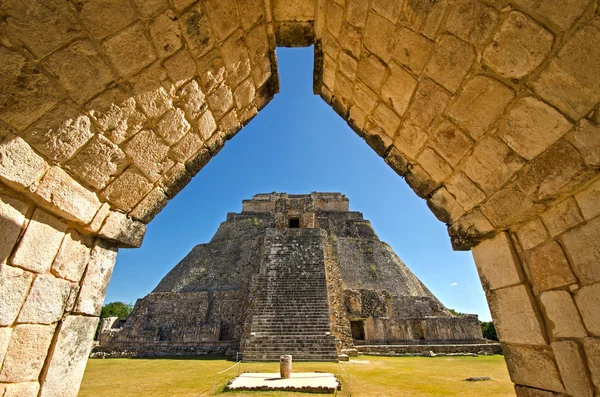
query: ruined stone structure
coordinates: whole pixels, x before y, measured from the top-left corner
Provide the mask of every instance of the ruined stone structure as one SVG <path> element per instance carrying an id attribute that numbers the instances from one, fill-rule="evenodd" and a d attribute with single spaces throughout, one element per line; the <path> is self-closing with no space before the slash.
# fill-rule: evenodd
<path id="1" fill-rule="evenodd" d="M 210 242 L 196 246 L 159 284 L 152 293 L 139 300 L 125 324 L 111 324 L 115 319 L 107 319 L 102 325 L 97 352 L 129 352 L 140 355 L 204 354 L 208 352 L 242 352 L 244 360 L 279 360 L 282 354 L 292 354 L 295 360 L 336 360 L 339 352 L 359 344 L 462 344 L 483 342 L 477 315 L 453 316 L 400 260 L 388 245 L 381 242 L 361 213 L 348 211 L 348 198 L 338 193 L 314 193 L 303 195 L 274 193 L 256 195 L 253 199 L 244 201 L 242 214 L 230 213 Z"/>
<path id="2" fill-rule="evenodd" d="M 275 46 L 315 46 L 314 90 L 425 200 L 438 218 L 447 225 L 455 249 L 472 249 L 516 390 L 519 396 L 592 395 L 600 389 L 600 217 L 600 109 L 600 17 L 596 0 L 4 0 L 0 6 L 0 294 L 0 384 L 5 396 L 76 395 L 118 247 L 139 247 L 148 221 L 278 92 Z"/>

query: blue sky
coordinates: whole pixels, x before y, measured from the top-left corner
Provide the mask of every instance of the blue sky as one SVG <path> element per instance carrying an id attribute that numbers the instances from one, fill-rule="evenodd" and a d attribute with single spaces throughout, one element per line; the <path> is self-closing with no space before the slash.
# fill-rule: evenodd
<path id="1" fill-rule="evenodd" d="M 248 125 L 226 144 L 222 150 L 192 181 L 149 225 L 142 247 L 137 249 L 120 249 L 105 301 L 133 302 L 150 292 L 165 274 L 197 244 L 208 242 L 228 212 L 240 212 L 242 200 L 264 192 L 308 193 L 312 191 L 340 191 L 349 197 L 351 210 L 360 211 L 372 224 L 380 239 L 388 243 L 408 266 L 446 306 L 462 312 L 479 314 L 481 321 L 491 319 L 471 253 L 452 251 L 445 225 L 437 220 L 427 207 L 425 201 L 416 196 L 401 177 L 394 173 L 376 153 L 319 97 L 312 94 L 313 48 L 291 49 L 281 48 L 277 50 L 281 91 Z"/>

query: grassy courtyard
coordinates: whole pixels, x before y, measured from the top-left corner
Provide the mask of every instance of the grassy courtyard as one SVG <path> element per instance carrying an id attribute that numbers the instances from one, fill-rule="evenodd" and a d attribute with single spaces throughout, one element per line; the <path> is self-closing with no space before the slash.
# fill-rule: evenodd
<path id="1" fill-rule="evenodd" d="M 343 386 L 338 396 L 348 396 L 351 388 L 351 395 L 356 397 L 427 396 L 459 396 L 463 397 L 514 396 L 513 388 L 502 356 L 458 357 L 405 357 L 401 358 L 361 356 L 351 361 L 340 364 L 350 376 L 350 388 L 346 374 L 341 375 Z M 89 359 L 79 396 L 88 397 L 120 396 L 125 397 L 143 396 L 162 397 L 197 397 L 210 395 L 215 373 L 230 367 L 233 363 L 220 357 L 207 357 L 198 359 Z M 292 367 L 296 372 L 320 371 L 340 374 L 340 366 L 335 363 L 307 363 L 295 362 Z M 246 392 L 240 393 L 226 392 L 222 395 L 228 397 L 249 396 L 272 397 L 294 396 L 299 397 L 310 395 L 299 393 L 269 392 Z M 277 372 L 279 363 L 242 363 L 241 372 Z M 219 394 L 228 379 L 237 375 L 237 367 L 220 376 Z M 461 379 L 476 376 L 489 376 L 492 381 L 466 382 Z"/>

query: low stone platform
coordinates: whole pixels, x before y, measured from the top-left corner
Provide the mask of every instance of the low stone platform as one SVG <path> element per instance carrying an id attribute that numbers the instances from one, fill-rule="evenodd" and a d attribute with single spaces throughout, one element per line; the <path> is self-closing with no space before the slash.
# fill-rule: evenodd
<path id="1" fill-rule="evenodd" d="M 245 373 L 231 380 L 225 390 L 242 390 L 287 391 L 311 393 L 333 393 L 337 390 L 341 390 L 341 384 L 332 373 L 311 372 L 301 373 L 291 373 L 291 378 L 287 379 L 281 378 L 279 373 Z"/>

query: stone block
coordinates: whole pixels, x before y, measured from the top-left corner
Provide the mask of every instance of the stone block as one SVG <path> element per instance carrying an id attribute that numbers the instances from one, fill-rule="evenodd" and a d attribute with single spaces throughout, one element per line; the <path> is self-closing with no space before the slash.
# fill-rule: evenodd
<path id="1" fill-rule="evenodd" d="M 541 293 L 540 298 L 547 322 L 548 329 L 556 339 L 565 338 L 579 338 L 586 337 L 587 333 L 584 327 L 579 314 L 570 293 L 564 290 L 554 290 Z"/>
<path id="2" fill-rule="evenodd" d="M 190 124 L 186 119 L 184 111 L 179 108 L 172 108 L 163 116 L 156 126 L 156 130 L 169 145 L 172 145 L 180 140 L 190 129 Z"/>
<path id="3" fill-rule="evenodd" d="M 377 14 L 381 15 L 390 21 L 396 24 L 401 12 L 401 5 L 399 2 L 384 0 L 373 0 L 371 7 Z"/>
<path id="4" fill-rule="evenodd" d="M 19 244 L 12 260 L 13 264 L 38 273 L 43 273 L 49 270 L 57 253 L 67 228 L 66 224 L 53 216 L 37 208 Z"/>
<path id="5" fill-rule="evenodd" d="M 81 35 L 83 32 L 70 6 L 62 2 L 54 0 L 44 1 L 35 1 L 28 3 L 16 0 L 4 2 L 3 8 L 8 17 L 5 22 L 5 29 L 26 46 L 40 59 L 55 49 Z"/>
<path id="6" fill-rule="evenodd" d="M 471 155 L 467 158 L 462 167 L 462 171 L 473 181 L 487 194 L 491 194 L 495 192 L 511 178 L 514 173 L 524 166 L 524 161 L 519 157 L 503 142 L 495 136 L 489 136 L 480 141 L 475 147 Z"/>
<path id="7" fill-rule="evenodd" d="M 84 271 L 89 259 L 90 251 L 86 244 L 86 239 L 75 230 L 71 229 L 66 234 L 63 240 L 57 255 L 52 266 L 52 272 L 59 277 L 78 283 Z"/>
<path id="8" fill-rule="evenodd" d="M 117 253 L 117 249 L 113 244 L 103 240 L 98 239 L 91 253 L 91 257 L 81 284 L 81 288 L 75 309 L 76 312 L 95 316 L 99 315 L 103 302 L 109 280 L 112 273 Z"/>
<path id="9" fill-rule="evenodd" d="M 40 397 L 50 397 L 60 395 L 66 397 L 76 397 L 78 394 L 80 383 L 83 376 L 89 354 L 92 346 L 92 342 L 98 320 L 96 317 L 73 316 L 67 316 L 61 323 L 55 348 L 47 366 L 47 371 L 42 386 Z"/>
<path id="10" fill-rule="evenodd" d="M 452 166 L 456 166 L 459 161 L 468 153 L 474 144 L 472 140 L 452 122 L 447 119 L 445 119 L 435 128 L 428 144 L 438 153 Z"/>
<path id="11" fill-rule="evenodd" d="M 56 325 L 21 324 L 14 327 L 9 345 L 4 360 L 4 364 L 0 373 L 0 382 L 14 382 L 37 381 L 44 364 L 52 339 Z"/>
<path id="12" fill-rule="evenodd" d="M 200 4 L 198 4 L 181 16 L 181 26 L 183 35 L 188 45 L 190 50 L 195 57 L 199 57 L 207 53 L 213 47 L 215 40 L 215 36 L 213 35 L 209 20 L 202 10 Z M 200 64 L 199 66 L 199 70 L 204 70 Z"/>
<path id="13" fill-rule="evenodd" d="M 465 211 L 448 191 L 446 188 L 442 187 L 434 192 L 430 199 L 427 202 L 427 204 L 437 218 L 448 225 L 453 223 L 463 215 Z"/>
<path id="14" fill-rule="evenodd" d="M 532 160 L 554 143 L 563 135 L 571 129 L 571 123 L 561 114 L 553 108 L 545 103 L 531 96 L 516 99 L 512 104 L 510 109 L 501 119 L 498 124 L 498 130 L 497 134 L 517 153 L 528 160 Z"/>
<path id="15" fill-rule="evenodd" d="M 178 193 L 190 182 L 192 177 L 184 165 L 180 163 L 177 163 L 167 172 L 159 182 L 160 185 L 168 196 L 172 198 Z M 191 168 L 194 166 L 202 168 L 207 163 L 210 158 L 210 155 L 207 149 L 202 148 L 188 164 Z"/>
<path id="16" fill-rule="evenodd" d="M 121 173 L 127 165 L 127 160 L 125 155 L 121 149 L 101 134 L 96 134 L 72 160 L 67 163 L 67 168 L 89 185 L 97 189 L 103 189 L 111 179 L 111 178 Z"/>
<path id="17" fill-rule="evenodd" d="M 507 78 L 523 78 L 533 71 L 544 61 L 551 51 L 554 39 L 553 34 L 524 14 L 516 11 L 510 13 L 500 26 L 492 41 L 484 51 L 483 58 L 484 63 L 500 75 Z"/>
<path id="18" fill-rule="evenodd" d="M 387 104 L 393 108 L 398 115 L 404 115 L 417 84 L 417 80 L 415 79 L 407 72 L 399 66 L 392 62 L 390 69 L 391 73 L 382 88 L 381 93 L 382 98 Z"/>
<path id="19" fill-rule="evenodd" d="M 492 124 L 503 112 L 507 104 L 514 98 L 514 91 L 496 80 L 481 75 L 477 75 L 469 79 L 462 88 L 459 94 L 451 104 L 448 109 L 448 115 L 456 121 L 458 125 L 466 129 L 474 139 L 479 139 L 489 128 Z"/>
<path id="20" fill-rule="evenodd" d="M 166 60 L 164 61 L 164 65 L 170 78 L 178 87 L 186 83 L 196 75 L 196 63 L 187 49 L 182 49 Z"/>
<path id="21" fill-rule="evenodd" d="M 476 54 L 473 46 L 451 35 L 445 34 L 439 40 L 436 44 L 434 53 L 429 62 L 426 69 L 427 76 L 431 78 L 445 88 L 454 93 L 459 87 L 466 76 L 476 58 Z"/>
<path id="22" fill-rule="evenodd" d="M 564 389 L 554 357 L 549 347 L 537 347 L 515 346 L 508 344 L 503 344 L 502 347 L 511 379 L 515 384 L 529 386 L 546 390 L 550 390 L 563 393 Z"/>
<path id="23" fill-rule="evenodd" d="M 188 7 L 196 1 L 194 0 L 173 0 L 173 5 L 176 10 L 183 10 Z"/>
<path id="24" fill-rule="evenodd" d="M 585 178 L 585 165 L 581 156 L 577 150 L 565 139 L 561 139 L 547 150 L 528 164 L 524 169 L 517 181 L 518 186 L 527 194 L 532 198 L 536 200 L 543 200 L 554 197 Z"/>
<path id="25" fill-rule="evenodd" d="M 134 164 L 142 171 L 151 182 L 156 181 L 164 171 L 170 167 L 169 162 L 166 158 L 169 148 L 159 136 L 153 130 L 144 130 L 139 133 L 124 145 L 124 152 L 132 159 Z"/>
<path id="26" fill-rule="evenodd" d="M 153 62 L 156 58 L 152 50 L 152 46 L 144 34 L 144 27 L 140 24 L 134 24 L 104 41 L 102 45 L 111 61 L 121 76 L 128 76 L 133 74 Z"/>
<path id="27" fill-rule="evenodd" d="M 347 53 L 342 51 L 339 55 L 338 62 L 338 68 L 341 73 L 351 81 L 355 81 L 354 80 L 356 76 L 356 72 L 358 67 L 358 63 L 352 56 Z"/>
<path id="28" fill-rule="evenodd" d="M 435 46 L 434 42 L 423 36 L 408 29 L 403 27 L 394 35 L 394 42 L 392 53 L 391 55 L 393 59 L 409 68 L 411 70 L 416 73 L 420 73 L 425 66 Z"/>
<path id="29" fill-rule="evenodd" d="M 555 237 L 567 229 L 583 222 L 583 220 L 576 203 L 573 198 L 569 198 L 552 207 L 547 211 L 541 215 L 543 220 L 547 227 L 552 237 Z"/>
<path id="30" fill-rule="evenodd" d="M 12 267 L 4 264 L 0 266 L 0 291 L 3 303 L 0 309 L 0 326 L 11 326 L 17 317 L 33 279 L 33 274 L 18 268 Z"/>
<path id="31" fill-rule="evenodd" d="M 61 318 L 68 297 L 71 291 L 71 285 L 68 281 L 48 275 L 39 275 L 34 281 L 30 291 L 17 319 L 18 323 L 51 324 L 56 322 Z"/>
<path id="32" fill-rule="evenodd" d="M 315 3 L 314 0 L 301 0 L 292 2 L 286 1 L 273 1 L 272 5 L 273 9 L 273 19 L 276 21 L 310 21 L 314 20 Z"/>
<path id="33" fill-rule="evenodd" d="M 348 23 L 345 23 L 340 38 L 340 43 L 341 49 L 350 54 L 353 58 L 359 59 L 360 57 L 362 46 L 362 32 L 359 28 L 354 27 Z"/>
<path id="34" fill-rule="evenodd" d="M 503 227 L 508 227 L 516 223 L 523 222 L 529 219 L 535 214 L 543 210 L 544 204 L 536 204 L 529 199 L 519 188 L 513 185 L 509 186 L 500 190 L 496 193 L 492 195 L 482 208 L 486 215 L 496 226 Z"/>
<path id="35" fill-rule="evenodd" d="M 194 130 L 183 137 L 178 143 L 171 147 L 169 152 L 169 156 L 176 161 L 183 163 L 200 150 L 203 146 L 203 141 L 199 134 Z"/>
<path id="36" fill-rule="evenodd" d="M 98 211 L 89 225 L 85 226 L 84 229 L 88 231 L 95 232 L 99 231 L 100 227 L 101 227 L 104 220 L 108 215 L 110 211 L 110 205 L 104 202 Z"/>
<path id="37" fill-rule="evenodd" d="M 220 119 L 218 123 L 219 129 L 225 133 L 225 138 L 230 139 L 241 129 L 241 125 L 238 118 L 237 114 L 236 109 L 233 109 Z"/>
<path id="38" fill-rule="evenodd" d="M 41 180 L 35 193 L 65 218 L 71 220 L 85 224 L 90 223 L 101 204 L 95 193 L 82 186 L 61 168 L 55 166 L 50 168 Z"/>
<path id="39" fill-rule="evenodd" d="M 451 239 L 452 246 L 454 250 L 469 250 L 481 241 L 483 237 L 491 233 L 494 229 L 489 221 L 479 209 L 476 209 L 464 215 L 452 225 L 448 229 L 448 233 Z"/>
<path id="40" fill-rule="evenodd" d="M 152 16 L 156 14 L 166 7 L 167 7 L 167 0 L 133 0 L 135 5 L 144 17 Z"/>
<path id="41" fill-rule="evenodd" d="M 214 118 L 212 112 L 207 110 L 199 116 L 196 122 L 196 127 L 198 130 L 198 132 L 203 140 L 206 141 L 211 138 L 217 129 L 217 125 Z"/>
<path id="42" fill-rule="evenodd" d="M 235 0 L 209 0 L 204 3 L 206 11 L 208 15 L 216 37 L 219 41 L 223 41 L 235 31 L 239 27 L 241 22 L 238 13 L 238 9 Z"/>
<path id="43" fill-rule="evenodd" d="M 339 38 L 344 20 L 344 8 L 332 1 L 327 3 L 326 14 L 326 22 L 327 30 L 332 33 L 335 38 Z M 368 29 L 368 24 L 365 28 L 365 36 L 366 34 L 366 29 Z M 368 21 L 368 15 L 367 18 Z"/>
<path id="44" fill-rule="evenodd" d="M 413 158 L 416 158 L 430 136 L 424 130 L 409 119 L 406 119 L 396 135 L 394 142 L 395 147 L 403 153 Z"/>
<path id="45" fill-rule="evenodd" d="M 593 386 L 588 376 L 587 367 L 585 363 L 584 353 L 579 345 L 574 341 L 566 340 L 564 341 L 558 341 L 551 344 L 566 392 L 573 396 L 581 396 L 592 397 L 595 395 Z"/>
<path id="46" fill-rule="evenodd" d="M 395 26 L 392 22 L 374 12 L 370 12 L 367 17 L 366 24 L 363 35 L 363 39 L 364 45 L 370 52 L 386 62 L 388 62 L 390 58 L 390 48 L 392 43 L 391 41 L 394 36 Z M 330 2 L 331 5 L 336 3 Z"/>
<path id="47" fill-rule="evenodd" d="M 570 29 L 574 22 L 581 16 L 585 9 L 589 4 L 591 0 L 571 0 L 565 1 L 553 0 L 542 2 L 541 3 L 534 0 L 516 0 L 515 3 L 527 11 L 527 12 L 540 17 L 556 26 L 562 30 L 566 30 Z"/>
<path id="48" fill-rule="evenodd" d="M 209 107 L 216 118 L 219 119 L 224 115 L 232 108 L 233 104 L 233 94 L 230 87 L 226 84 L 222 84 L 206 97 L 207 99 Z"/>
<path id="49" fill-rule="evenodd" d="M 417 158 L 417 161 L 426 172 L 432 177 L 434 181 L 441 182 L 447 178 L 453 171 L 452 167 L 438 154 L 432 149 L 427 147 L 426 147 Z"/>
<path id="50" fill-rule="evenodd" d="M 539 316 L 536 306 L 535 299 L 525 285 L 521 285 L 513 286 L 494 290 L 487 292 L 487 297 L 494 322 L 500 340 L 507 343 L 513 343 L 535 345 L 545 345 L 546 341 L 543 323 Z"/>
<path id="51" fill-rule="evenodd" d="M 36 380 L 32 382 L 25 382 L 6 384 L 6 389 L 2 397 L 37 397 L 39 390 L 39 384 Z"/>
<path id="52" fill-rule="evenodd" d="M 372 118 L 383 130 L 387 136 L 391 139 L 393 139 L 397 130 L 400 125 L 400 117 L 389 107 L 383 103 L 378 103 L 373 112 Z"/>
<path id="53" fill-rule="evenodd" d="M 265 6 L 263 1 L 259 0 L 238 0 L 237 2 L 239 10 L 239 14 L 241 19 L 243 28 L 247 31 L 258 22 L 264 18 L 264 14 Z"/>
<path id="54" fill-rule="evenodd" d="M 130 215 L 135 219 L 139 220 L 144 223 L 149 223 L 162 209 L 166 205 L 168 201 L 168 197 L 164 193 L 159 187 L 155 187 L 135 208 Z"/>
<path id="55" fill-rule="evenodd" d="M 575 301 L 584 323 L 588 332 L 594 336 L 600 336 L 600 314 L 598 310 L 600 306 L 600 283 L 596 283 L 596 284 L 585 286 L 578 290 L 575 296 Z"/>
<path id="56" fill-rule="evenodd" d="M 233 88 L 246 79 L 250 75 L 251 69 L 251 65 L 250 56 L 242 32 L 238 31 L 229 37 L 220 47 L 226 69 L 228 73 L 227 79 Z"/>
<path id="57" fill-rule="evenodd" d="M 528 250 L 537 246 L 546 241 L 548 237 L 548 233 L 539 217 L 537 217 L 532 220 L 526 223 L 516 230 L 518 240 L 523 250 Z"/>
<path id="58" fill-rule="evenodd" d="M 509 237 L 507 233 L 500 233 L 495 236 L 484 240 L 477 245 L 472 250 L 473 255 L 484 290 L 489 291 L 517 284 L 522 281 L 521 272 L 519 261 L 515 254 Z"/>
<path id="59" fill-rule="evenodd" d="M 38 151 L 54 162 L 61 163 L 68 159 L 83 145 L 92 137 L 91 124 L 89 117 L 81 113 L 76 109 L 63 103 L 60 103 L 40 118 L 25 131 L 21 134 L 26 141 Z"/>
<path id="60" fill-rule="evenodd" d="M 434 39 L 445 13 L 448 4 L 445 0 L 434 2 L 427 0 L 413 0 L 403 4 L 403 17 L 408 26 L 414 30 L 423 33 L 427 38 Z"/>
<path id="61" fill-rule="evenodd" d="M 378 99 L 378 95 L 374 92 L 366 85 L 360 81 L 356 81 L 352 97 L 354 101 L 363 112 L 368 115 L 374 108 L 376 104 Z"/>
<path id="62" fill-rule="evenodd" d="M 128 218 L 124 213 L 114 211 L 110 213 L 99 232 L 99 235 L 108 239 L 117 242 L 121 248 L 136 248 L 142 245 L 141 244 L 146 230 L 146 225 L 130 218 Z"/>
<path id="63" fill-rule="evenodd" d="M 526 262 L 528 267 L 530 279 L 536 291 L 543 291 L 555 288 L 563 287 L 577 282 L 561 247 L 557 242 L 553 241 L 534 250 Z"/>
<path id="64" fill-rule="evenodd" d="M 237 87 L 234 92 L 234 96 L 236 105 L 238 109 L 242 109 L 247 107 L 254 100 L 256 93 L 254 84 L 252 78 L 248 78 Z"/>
<path id="65" fill-rule="evenodd" d="M 130 167 L 104 189 L 102 193 L 104 198 L 113 205 L 123 210 L 128 211 L 132 209 L 152 188 L 152 185 L 145 176 L 140 173 L 135 167 Z"/>
<path id="66" fill-rule="evenodd" d="M 346 8 L 346 17 L 348 22 L 354 26 L 360 28 L 364 27 L 366 20 L 369 8 L 369 4 L 364 2 L 360 0 L 348 0 Z"/>
<path id="67" fill-rule="evenodd" d="M 536 93 L 573 119 L 577 120 L 587 114 L 600 100 L 600 82 L 596 77 L 600 72 L 600 65 L 596 61 L 600 56 L 600 48 L 594 44 L 600 41 L 600 28 L 588 24 L 576 32 L 564 45 L 548 66 L 532 84 Z M 561 10 L 566 10 L 566 6 L 560 5 Z"/>
<path id="68" fill-rule="evenodd" d="M 21 138 L 13 135 L 9 135 L 0 142 L 0 179 L 6 183 L 17 188 L 26 188 L 35 182 L 42 176 L 46 169 L 47 165 L 43 158 L 36 154 L 28 144 Z"/>
<path id="69" fill-rule="evenodd" d="M 205 111 L 207 107 L 205 95 L 196 80 L 192 80 L 181 89 L 179 95 L 183 109 L 184 109 L 189 120 L 193 120 L 197 118 L 199 114 Z"/>
<path id="70" fill-rule="evenodd" d="M 575 196 L 577 203 L 582 213 L 584 218 L 587 220 L 591 219 L 600 213 L 600 179 L 590 185 L 584 190 Z"/>
<path id="71" fill-rule="evenodd" d="M 378 93 L 385 80 L 386 74 L 386 66 L 374 56 L 368 55 L 360 59 L 358 66 L 357 77 L 361 80 L 371 89 Z"/>
<path id="72" fill-rule="evenodd" d="M 407 183 L 411 188 L 420 198 L 425 198 L 440 184 L 433 180 L 431 176 L 421 167 L 417 164 L 409 164 L 408 171 L 405 177 Z"/>
<path id="73" fill-rule="evenodd" d="M 10 339 L 11 334 L 12 332 L 12 328 L 8 327 L 1 327 L 0 330 L 0 366 L 2 365 Z M 0 391 L 2 391 L 1 388 Z"/>
<path id="74" fill-rule="evenodd" d="M 420 82 L 414 94 L 413 99 L 407 111 L 405 116 L 411 120 L 417 125 L 426 130 L 437 119 L 441 116 L 451 98 L 451 96 L 449 92 L 429 79 L 423 78 Z"/>
<path id="75" fill-rule="evenodd" d="M 171 108 L 175 94 L 175 86 L 168 80 L 166 69 L 160 63 L 156 62 L 129 79 L 133 86 L 134 97 L 139 107 L 148 118 L 158 118 Z"/>
<path id="76" fill-rule="evenodd" d="M 78 2 L 77 6 L 77 10 L 83 23 L 92 34 L 98 39 L 102 39 L 109 35 L 120 30 L 131 23 L 136 17 L 136 13 L 133 7 L 129 3 L 116 0 L 83 0 Z"/>
<path id="77" fill-rule="evenodd" d="M 12 197 L 0 195 L 0 230 L 3 230 L 0 234 L 0 264 L 6 262 L 14 247 L 18 239 L 22 229 L 29 206 L 25 203 Z"/>
<path id="78" fill-rule="evenodd" d="M 571 142 L 582 154 L 585 160 L 589 165 L 596 166 L 600 166 L 600 126 L 594 124 L 586 119 L 581 119 L 579 125 L 574 130 L 572 136 L 569 138 Z M 600 114 L 597 110 L 596 114 Z"/>
<path id="79" fill-rule="evenodd" d="M 405 175 L 407 171 L 408 163 L 406 159 L 397 148 L 393 147 L 389 151 L 387 157 L 386 155 L 385 161 L 398 175 L 403 176 Z M 352 115 L 352 109 L 351 112 Z"/>
<path id="80" fill-rule="evenodd" d="M 455 172 L 445 181 L 445 185 L 448 190 L 456 199 L 459 204 L 467 211 L 469 211 L 476 206 L 485 200 L 486 196 L 463 172 Z"/>
<path id="81" fill-rule="evenodd" d="M 592 381 L 596 386 L 598 388 L 600 384 L 600 362 L 597 357 L 600 357 L 600 338 L 585 338 L 583 342 L 587 358 L 587 362 L 590 372 Z"/>
<path id="82" fill-rule="evenodd" d="M 600 281 L 600 239 L 597 238 L 600 232 L 600 218 L 597 217 L 583 225 L 568 232 L 562 236 L 562 241 L 570 258 L 574 270 L 581 284 L 590 284 Z"/>
<path id="83" fill-rule="evenodd" d="M 446 28 L 449 32 L 466 41 L 475 44 L 482 44 L 486 42 L 499 21 L 499 13 L 492 7 L 488 6 L 484 3 L 474 0 L 459 0 L 452 8 L 446 20 Z"/>
<path id="84" fill-rule="evenodd" d="M 362 131 L 364 128 L 367 120 L 367 116 L 364 111 L 359 108 L 356 104 L 352 104 L 350 108 L 348 118 L 348 122 L 351 128 L 355 130 L 357 129 Z"/>
<path id="85" fill-rule="evenodd" d="M 149 30 L 150 36 L 159 56 L 163 58 L 170 56 L 180 49 L 182 45 L 181 32 L 179 28 L 178 18 L 173 11 L 167 9 L 167 11 L 153 19 L 149 26 Z"/>

